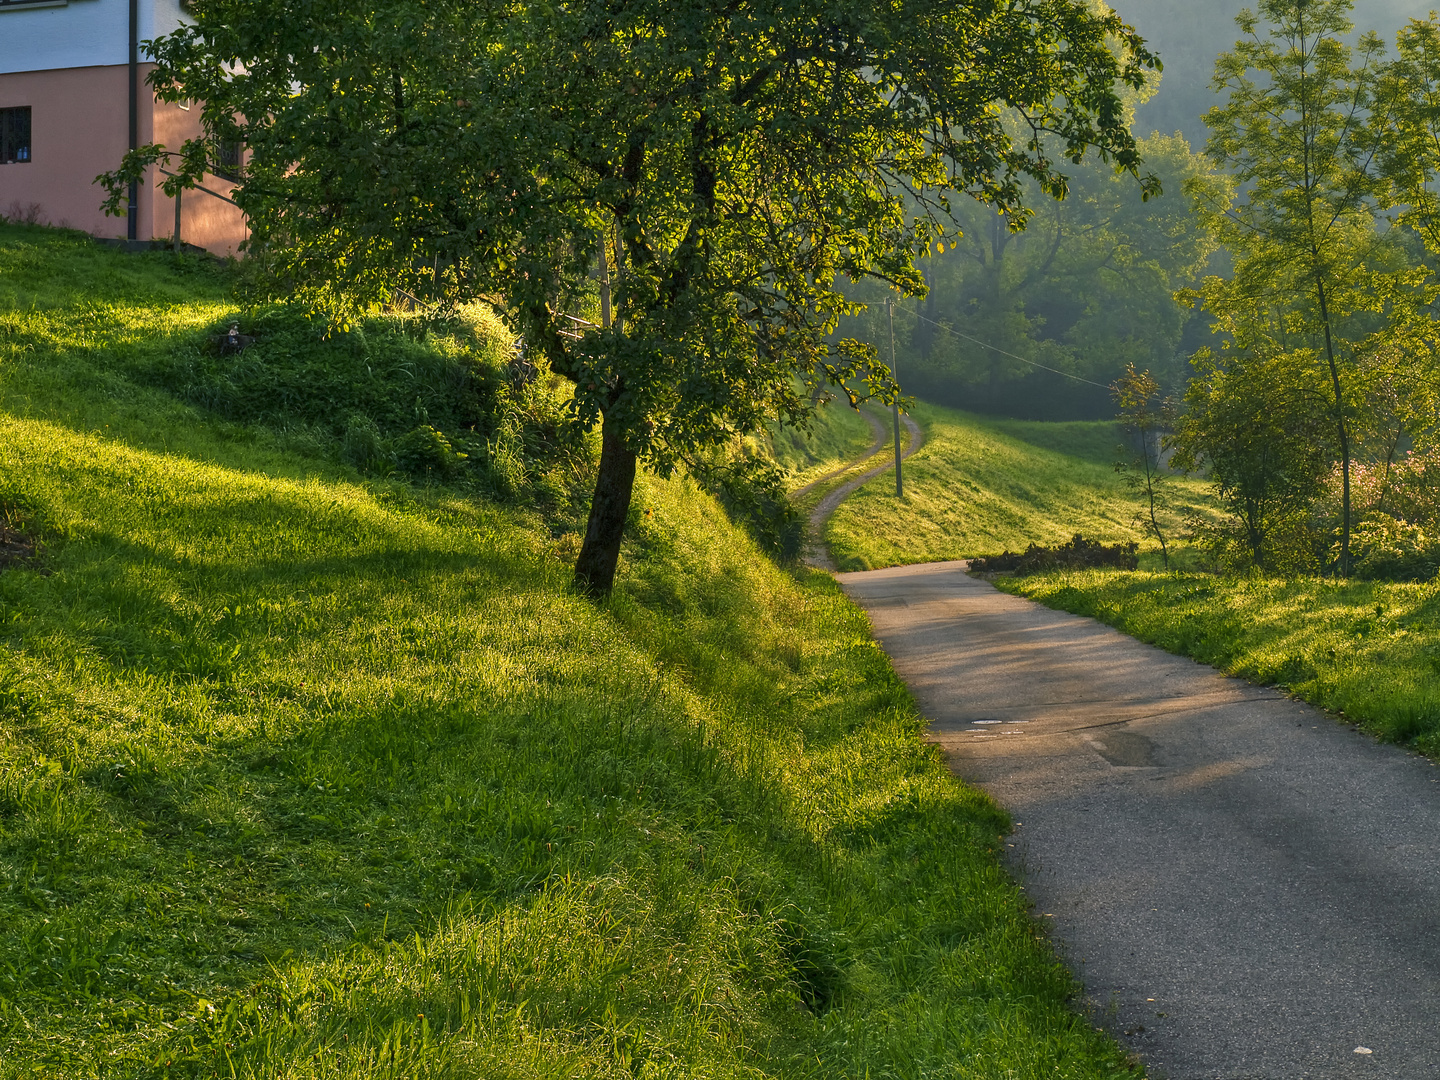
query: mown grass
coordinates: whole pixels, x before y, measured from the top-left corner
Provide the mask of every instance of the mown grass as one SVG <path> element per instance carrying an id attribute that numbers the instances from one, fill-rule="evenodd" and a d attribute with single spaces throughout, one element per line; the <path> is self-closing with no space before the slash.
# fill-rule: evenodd
<path id="1" fill-rule="evenodd" d="M 982 794 L 955 781 L 921 737 L 923 722 L 856 610 L 825 575 L 778 570 L 689 481 L 645 479 L 616 597 L 601 607 L 578 598 L 539 513 L 435 487 L 365 479 L 279 429 L 222 422 L 132 378 L 235 310 L 224 273 L 96 248 L 74 235 L 0 226 L 0 504 L 45 545 L 39 563 L 0 571 L 0 1077 L 309 1077 L 784 1076 L 1112 1077 L 1133 1075 L 1120 1050 L 1066 1006 L 1074 987 L 997 861 L 1006 816 Z"/>
<path id="2" fill-rule="evenodd" d="M 897 503 L 892 480 L 879 476 L 841 505 L 826 528 L 826 539 L 837 565 L 844 570 L 953 559 L 1023 549 L 1030 543 L 1052 544 L 1066 541 L 1076 533 L 1107 542 L 1143 539 L 1135 518 L 1140 505 L 1113 467 L 1121 437 L 1115 425 L 1101 422 L 1044 423 L 985 418 L 919 402 L 912 413 L 925 432 L 925 444 L 904 466 L 905 497 Z M 1177 527 L 1186 515 L 1207 515 L 1211 503 L 1201 481 L 1175 476 L 1169 483 L 1175 498 L 1167 519 Z"/>
<path id="3" fill-rule="evenodd" d="M 1137 572 L 1086 572 L 997 579 L 997 587 L 1060 609 L 1099 619 L 1133 636 L 1258 683 L 1280 685 L 1304 700 L 1341 714 L 1385 740 L 1411 745 L 1433 756 L 1440 755 L 1440 583 L 1396 583 Z"/>

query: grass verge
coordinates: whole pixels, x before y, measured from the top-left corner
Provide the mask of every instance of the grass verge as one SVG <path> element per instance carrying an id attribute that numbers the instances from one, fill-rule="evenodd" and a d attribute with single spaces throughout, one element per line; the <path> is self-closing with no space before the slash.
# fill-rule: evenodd
<path id="1" fill-rule="evenodd" d="M 1113 467 L 1120 436 L 1114 424 L 1101 422 L 1044 423 L 985 418 L 920 402 L 911 413 L 925 432 L 925 445 L 905 463 L 905 497 L 898 503 L 893 494 L 893 479 L 876 478 L 845 501 L 831 519 L 825 535 L 837 565 L 844 571 L 952 559 L 1023 549 L 1030 543 L 1061 544 L 1077 532 L 1106 543 L 1143 538 L 1134 518 L 1140 506 Z M 1201 481 L 1177 476 L 1170 481 L 1175 497 L 1170 519 L 1208 512 L 1209 499 Z"/>
<path id="2" fill-rule="evenodd" d="M 1117 1077 L 1134 1075 L 1120 1050 L 1067 1007 L 1074 989 L 995 854 L 1007 819 L 984 795 L 955 781 L 920 735 L 924 723 L 855 609 L 826 575 L 780 571 L 691 483 L 644 478 L 617 594 L 605 607 L 578 599 L 540 512 L 439 486 L 368 480 L 274 428 L 219 421 L 140 379 L 235 309 L 223 274 L 158 255 L 126 256 L 53 231 L 0 228 L 0 509 L 43 545 L 39 560 L 0 571 L 0 1076 L 137 1077 Z"/>
<path id="3" fill-rule="evenodd" d="M 843 466 L 866 451 L 872 445 L 873 435 L 869 425 L 861 414 L 839 400 L 832 400 L 818 411 L 808 434 L 789 427 L 772 430 L 770 437 L 770 453 L 778 463 L 790 473 L 786 484 L 791 490 L 802 487 Z"/>
<path id="4" fill-rule="evenodd" d="M 1381 738 L 1440 757 L 1440 583 L 1387 583 L 1314 579 L 1228 578 L 1208 575 L 1091 571 L 996 579 L 997 588 L 1070 612 L 1095 618 L 1137 638 L 1260 684 L 1275 684 L 1320 707 L 1335 711 Z"/>

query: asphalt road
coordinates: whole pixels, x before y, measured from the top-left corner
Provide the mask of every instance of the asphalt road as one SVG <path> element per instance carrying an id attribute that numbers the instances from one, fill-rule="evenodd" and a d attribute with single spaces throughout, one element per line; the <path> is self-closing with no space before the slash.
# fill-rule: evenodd
<path id="1" fill-rule="evenodd" d="M 811 512 L 808 522 L 811 545 L 806 558 L 806 564 L 833 572 L 836 568 L 822 539 L 825 523 L 842 502 L 867 482 L 894 467 L 893 453 L 880 464 L 869 469 L 825 495 Z M 876 454 L 892 435 L 879 419 L 866 410 L 864 415 L 877 439 L 875 446 L 865 455 L 840 470 L 792 494 L 792 498 L 841 472 L 847 471 Z M 910 416 L 902 414 L 901 420 L 910 436 L 901 453 L 901 464 L 923 445 L 923 431 Z"/>
<path id="2" fill-rule="evenodd" d="M 1015 817 L 1011 864 L 1083 987 L 1096 1019 L 1139 1055 L 1153 1078 L 1171 1080 L 1275 1080 L 1372 1077 L 1400 1080 L 1440 1079 L 1440 769 L 1418 756 L 1386 746 L 1303 704 L 1150 647 L 1094 622 L 1010 597 L 965 574 L 959 562 L 838 575 L 846 591 L 869 611 L 878 638 L 913 691 L 957 774 L 988 789 Z"/>

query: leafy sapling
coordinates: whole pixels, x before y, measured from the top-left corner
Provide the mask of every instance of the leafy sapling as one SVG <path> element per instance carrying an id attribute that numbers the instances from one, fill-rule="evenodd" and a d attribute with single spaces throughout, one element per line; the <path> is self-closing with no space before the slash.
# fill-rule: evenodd
<path id="1" fill-rule="evenodd" d="M 1173 426 L 1174 414 L 1173 404 L 1162 396 L 1161 387 L 1149 371 L 1138 372 L 1133 363 L 1127 363 L 1125 372 L 1111 387 L 1126 440 L 1121 448 L 1123 455 L 1115 464 L 1116 471 L 1123 474 L 1127 486 L 1137 494 L 1143 505 L 1135 520 L 1144 533 L 1154 537 L 1160 545 L 1164 567 L 1168 572 L 1168 545 L 1159 515 L 1169 504 L 1168 471 L 1164 462 L 1165 434 Z"/>

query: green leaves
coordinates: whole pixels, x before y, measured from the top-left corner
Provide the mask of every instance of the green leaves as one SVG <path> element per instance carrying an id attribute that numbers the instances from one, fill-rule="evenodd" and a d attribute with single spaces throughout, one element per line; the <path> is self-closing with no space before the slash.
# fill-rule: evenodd
<path id="1" fill-rule="evenodd" d="M 387 300 L 397 287 L 444 306 L 479 294 L 501 297 L 557 369 L 575 378 L 580 415 L 622 412 L 629 442 L 657 462 L 777 418 L 802 422 L 810 395 L 793 388 L 860 378 L 884 401 L 895 388 L 827 340 L 844 305 L 835 277 L 877 276 L 913 293 L 922 287 L 912 259 L 934 239 L 955 193 L 1021 213 L 1024 177 L 1057 194 L 1068 185 L 1044 146 L 1076 160 L 1093 147 L 1117 168 L 1134 171 L 1140 163 L 1116 86 L 1140 87 L 1157 62 L 1117 17 L 1072 0 L 1016 8 L 917 1 L 881 11 L 855 0 L 823 6 L 791 0 L 743 10 L 702 0 L 638 0 L 606 6 L 376 0 L 362 7 L 333 0 L 209 0 L 196 5 L 197 23 L 153 45 L 159 94 L 202 100 L 209 137 L 244 139 L 252 159 L 236 197 L 252 221 L 251 253 L 269 266 L 276 293 L 295 294 L 337 318 Z M 569 337 L 563 315 L 585 308 L 597 239 L 604 238 L 614 270 L 616 319 L 611 333 Z M 999 121 L 1001 109 L 1022 118 L 1020 139 Z"/>
<path id="2" fill-rule="evenodd" d="M 824 386 L 848 383 L 889 404 L 899 392 L 891 373 L 861 349 L 831 340 L 840 315 L 850 308 L 836 278 L 876 278 L 912 295 L 924 290 L 914 259 L 937 237 L 959 194 L 1022 215 L 1027 182 L 1058 197 L 1069 183 L 1054 159 L 1081 160 L 1092 148 L 1118 171 L 1141 166 L 1118 87 L 1140 88 L 1157 61 L 1115 14 L 1081 0 L 1044 0 L 1031 4 L 910 0 L 877 9 L 869 0 L 776 0 L 750 7 L 711 0 L 620 0 L 609 5 L 456 0 L 200 0 L 195 23 L 152 45 L 158 95 L 202 101 L 208 138 L 245 141 L 251 158 L 234 198 L 251 220 L 250 254 L 264 265 L 276 296 L 296 296 L 338 322 L 389 300 L 399 288 L 444 310 L 473 297 L 493 298 L 574 387 L 574 411 L 586 426 L 604 420 L 606 454 L 637 455 L 663 473 L 691 454 L 776 421 L 803 426 Z M 607 591 L 634 463 L 611 470 L 603 459 L 599 475 L 622 477 L 607 524 L 588 538 L 613 553 L 585 575 L 592 591 Z M 601 248 L 610 272 L 614 317 L 596 329 L 592 278 Z"/>
<path id="3" fill-rule="evenodd" d="M 1251 383 L 1268 409 L 1320 392 L 1308 369 L 1316 367 L 1327 396 L 1333 439 L 1317 440 L 1307 452 L 1288 447 L 1278 453 L 1253 441 L 1251 423 L 1198 421 L 1189 430 L 1215 469 L 1224 495 L 1271 476 L 1279 486 L 1263 498 L 1253 490 L 1243 512 L 1250 551 L 1260 561 L 1264 547 L 1262 502 L 1314 499 L 1323 457 L 1338 462 L 1342 483 L 1337 570 L 1350 572 L 1351 461 L 1377 451 L 1356 440 L 1380 428 L 1391 429 L 1388 452 L 1393 455 L 1398 424 L 1418 436 L 1434 419 L 1397 410 L 1397 404 L 1421 399 L 1396 392 L 1406 382 L 1433 380 L 1433 371 L 1417 372 L 1413 362 L 1430 351 L 1410 346 L 1430 336 L 1432 288 L 1405 252 L 1406 230 L 1380 231 L 1379 216 L 1386 208 L 1400 208 L 1401 223 L 1427 228 L 1429 208 L 1413 188 L 1427 166 L 1397 159 L 1396 146 L 1415 153 L 1426 121 L 1425 109 L 1402 103 L 1427 76 L 1426 33 L 1413 28 L 1403 35 L 1401 63 L 1385 64 L 1383 44 L 1373 33 L 1348 46 L 1350 0 L 1266 0 L 1259 10 L 1268 27 L 1248 16 L 1239 20 L 1246 37 L 1218 61 L 1214 86 L 1229 97 L 1207 115 L 1210 157 L 1230 171 L 1243 198 L 1233 202 L 1226 191 L 1196 200 L 1235 257 L 1232 279 L 1207 278 L 1198 295 L 1227 337 L 1227 353 L 1188 395 L 1198 416 L 1232 417 L 1231 393 Z M 1308 423 L 1295 423 L 1272 433 L 1283 443 L 1318 438 Z M 1326 550 L 1322 528 L 1304 544 Z"/>

